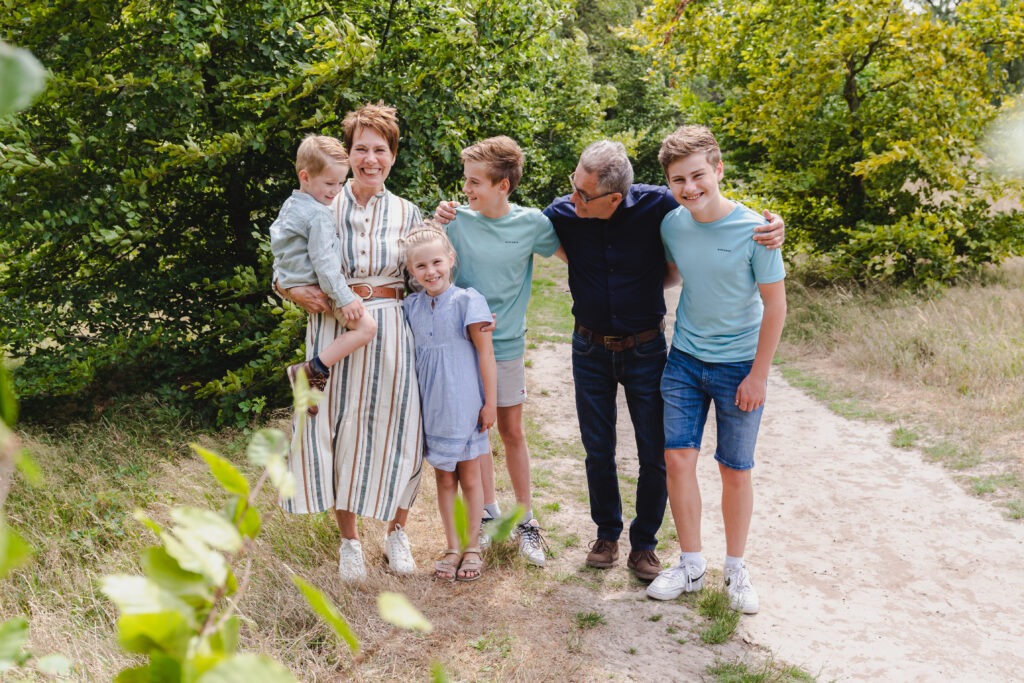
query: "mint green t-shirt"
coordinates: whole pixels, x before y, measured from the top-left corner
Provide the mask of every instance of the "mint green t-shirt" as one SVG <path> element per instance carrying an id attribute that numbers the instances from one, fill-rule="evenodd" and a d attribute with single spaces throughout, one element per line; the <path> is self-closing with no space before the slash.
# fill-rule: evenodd
<path id="1" fill-rule="evenodd" d="M 763 312 L 763 306 L 758 285 L 777 282 L 785 278 L 785 270 L 780 251 L 768 249 L 752 240 L 754 228 L 765 223 L 763 217 L 737 202 L 732 211 L 722 219 L 707 223 L 698 222 L 684 207 L 673 210 L 662 220 L 661 231 L 667 259 L 678 267 L 683 280 L 672 341 L 672 346 L 707 363 L 749 362 L 755 357 Z"/>
<path id="2" fill-rule="evenodd" d="M 497 326 L 493 336 L 496 360 L 512 360 L 523 356 L 525 349 L 526 313 L 532 286 L 533 255 L 552 256 L 560 244 L 551 222 L 540 210 L 522 207 L 512 204 L 509 213 L 498 219 L 488 218 L 467 207 L 458 207 L 456 219 L 447 225 L 447 233 L 456 251 L 455 285 L 465 288 L 471 287 L 484 295 L 491 310 L 496 316 Z"/>

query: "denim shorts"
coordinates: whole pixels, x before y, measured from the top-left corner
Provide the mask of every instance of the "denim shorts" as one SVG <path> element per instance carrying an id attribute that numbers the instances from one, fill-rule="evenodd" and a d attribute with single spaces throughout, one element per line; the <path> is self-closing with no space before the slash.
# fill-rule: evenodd
<path id="1" fill-rule="evenodd" d="M 666 449 L 699 449 L 711 403 L 714 402 L 717 428 L 717 447 L 714 460 L 731 469 L 746 470 L 754 467 L 754 450 L 764 405 L 753 411 L 741 411 L 734 403 L 739 384 L 750 372 L 753 361 L 730 363 L 707 363 L 672 347 L 662 376 L 661 389 L 664 401 L 664 420 L 666 436 Z"/>

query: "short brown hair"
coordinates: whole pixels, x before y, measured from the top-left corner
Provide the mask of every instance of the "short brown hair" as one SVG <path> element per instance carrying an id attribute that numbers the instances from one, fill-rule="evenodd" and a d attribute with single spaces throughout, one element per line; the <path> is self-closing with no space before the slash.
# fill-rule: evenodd
<path id="1" fill-rule="evenodd" d="M 367 104 L 347 114 L 342 123 L 346 146 L 351 149 L 355 135 L 360 127 L 369 128 L 380 134 L 386 141 L 393 155 L 397 154 L 399 144 L 400 134 L 396 108 L 381 103 L 375 104 Z"/>
<path id="2" fill-rule="evenodd" d="M 314 134 L 309 134 L 302 141 L 297 151 L 295 166 L 297 173 L 305 169 L 311 176 L 318 176 L 331 162 L 347 166 L 349 162 L 345 147 L 341 141 L 333 137 Z"/>
<path id="3" fill-rule="evenodd" d="M 522 150 L 515 140 L 507 136 L 498 136 L 483 140 L 462 150 L 461 155 L 462 162 L 480 162 L 487 165 L 487 175 L 493 184 L 503 179 L 508 179 L 510 185 L 509 192 L 515 190 L 522 178 L 524 157 Z"/>
<path id="4" fill-rule="evenodd" d="M 697 153 L 704 153 L 707 160 L 712 166 L 717 166 L 722 160 L 720 149 L 716 139 L 708 127 L 700 125 L 686 125 L 679 128 L 664 139 L 659 152 L 658 161 L 667 173 L 668 166 L 678 160 Z"/>

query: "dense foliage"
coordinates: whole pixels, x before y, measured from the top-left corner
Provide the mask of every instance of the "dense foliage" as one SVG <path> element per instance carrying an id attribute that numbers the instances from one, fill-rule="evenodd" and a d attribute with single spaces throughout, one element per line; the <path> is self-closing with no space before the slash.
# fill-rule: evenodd
<path id="1" fill-rule="evenodd" d="M 548 200 L 569 166 L 579 138 L 595 128 L 599 117 L 582 41 L 569 22 L 568 3 L 551 0 L 437 2 L 323 2 L 251 0 L 142 0 L 120 3 L 68 0 L 19 3 L 0 17 L 0 37 L 31 51 L 53 72 L 52 84 L 32 109 L 0 123 L 0 200 L 9 209 L 0 216 L 0 350 L 24 361 L 16 376 L 27 413 L 84 407 L 113 394 L 152 389 L 176 399 L 182 387 L 205 387 L 211 408 L 258 412 L 269 389 L 282 387 L 282 365 L 300 353 L 302 312 L 270 306 L 266 230 L 294 183 L 291 164 L 298 139 L 311 130 L 337 134 L 343 113 L 364 102 L 382 100 L 398 105 L 406 136 L 391 186 L 425 207 L 456 192 L 461 147 L 476 138 L 501 132 L 518 137 L 531 152 L 523 194 Z"/>
<path id="2" fill-rule="evenodd" d="M 1007 190 L 987 176 L 979 143 L 1009 94 L 1018 88 L 1012 76 L 1024 50 L 1024 4 L 1013 0 L 969 0 L 922 5 L 896 0 L 745 0 L 741 2 L 658 0 L 637 27 L 654 58 L 669 63 L 679 87 L 677 99 L 693 120 L 710 123 L 719 134 L 731 162 L 729 171 L 748 185 L 744 191 L 769 198 L 772 206 L 787 217 L 790 242 L 828 261 L 830 275 L 862 280 L 883 279 L 927 285 L 949 282 L 978 264 L 997 262 L 1021 246 L 1019 213 L 992 214 L 988 207 Z"/>
<path id="3" fill-rule="evenodd" d="M 339 135 L 343 113 L 364 102 L 383 101 L 398 106 L 404 136 L 389 186 L 428 211 L 441 198 L 459 197 L 461 147 L 489 135 L 511 134 L 526 150 L 526 175 L 513 200 L 539 207 L 567 189 L 565 178 L 584 143 L 605 135 L 622 140 L 635 158 L 638 181 L 659 181 L 656 153 L 662 136 L 684 120 L 710 123 L 727 150 L 728 176 L 741 193 L 786 216 L 790 244 L 831 277 L 933 285 L 1021 249 L 1020 213 L 992 213 L 989 201 L 1009 191 L 991 180 L 979 145 L 986 127 L 1022 86 L 1024 9 L 1020 0 L 938 0 L 918 4 L 888 0 L 745 0 L 735 3 L 676 0 L 261 0 L 31 0 L 7 4 L 0 18 L 0 39 L 33 52 L 53 76 L 35 106 L 0 121 L 0 354 L 12 359 L 26 415 L 99 409 L 110 396 L 150 390 L 166 401 L 194 397 L 211 418 L 241 423 L 283 397 L 283 366 L 299 357 L 304 312 L 270 298 L 267 229 L 294 183 L 291 159 L 300 136 L 311 131 Z"/>

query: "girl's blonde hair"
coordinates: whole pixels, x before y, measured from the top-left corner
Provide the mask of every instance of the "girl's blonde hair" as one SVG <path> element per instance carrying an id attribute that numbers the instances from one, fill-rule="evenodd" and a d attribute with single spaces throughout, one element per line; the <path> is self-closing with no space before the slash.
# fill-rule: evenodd
<path id="1" fill-rule="evenodd" d="M 400 244 L 404 250 L 403 255 L 405 260 L 408 260 L 408 255 L 417 248 L 430 244 L 439 243 L 450 254 L 455 255 L 455 250 L 441 224 L 432 219 L 427 219 L 419 225 L 413 228 L 405 237 L 400 240 Z"/>

